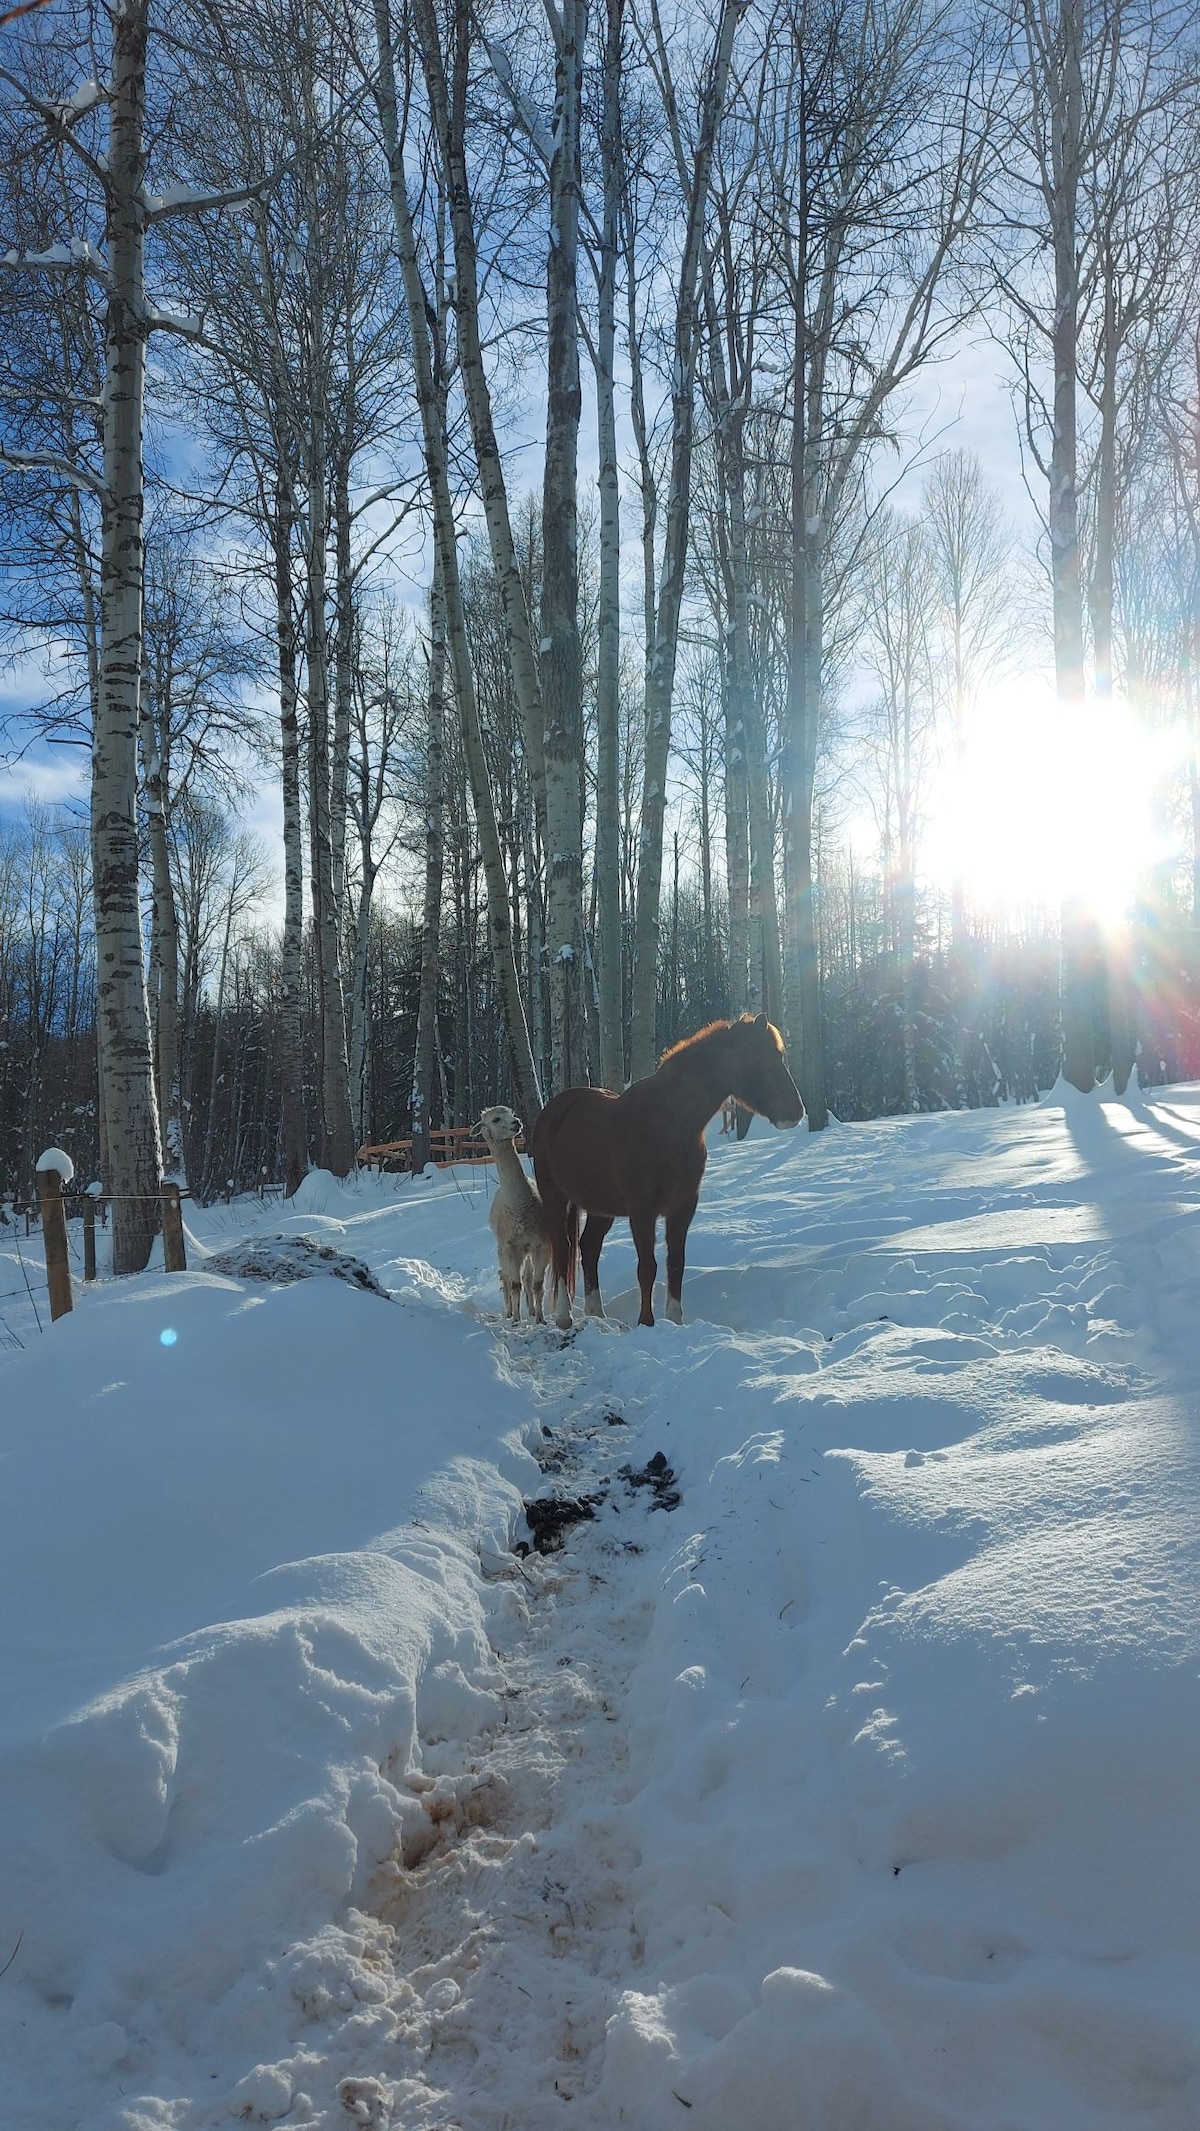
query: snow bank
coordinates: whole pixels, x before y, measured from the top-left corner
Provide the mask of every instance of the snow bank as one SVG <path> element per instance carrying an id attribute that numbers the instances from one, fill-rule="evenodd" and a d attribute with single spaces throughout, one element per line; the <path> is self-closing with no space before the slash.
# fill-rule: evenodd
<path id="1" fill-rule="evenodd" d="M 134 1281 L 106 1291 L 5 1372 L 0 1597 L 6 1628 L 0 1704 L 0 1960 L 21 1940 L 0 2004 L 7 2095 L 23 2098 L 14 2122 L 116 2128 L 175 2122 L 172 2096 L 196 2094 L 197 2060 L 216 2066 L 212 2122 L 228 2122 L 228 2067 L 292 2053 L 314 1991 L 338 1991 L 368 2011 L 377 1992 L 353 1913 L 371 1881 L 437 1840 L 428 1807 L 439 1740 L 470 1740 L 497 1720 L 500 1684 L 488 1629 L 514 1600 L 482 1581 L 479 1553 L 504 1549 L 535 1468 L 519 1446 L 525 1402 L 496 1379 L 489 1336 L 442 1305 L 395 1310 L 332 1281 L 254 1289 L 204 1274 Z M 241 2100 L 252 2115 L 280 2116 L 292 2100 L 263 2086 Z M 138 2110 L 139 2074 L 157 2099 Z"/>

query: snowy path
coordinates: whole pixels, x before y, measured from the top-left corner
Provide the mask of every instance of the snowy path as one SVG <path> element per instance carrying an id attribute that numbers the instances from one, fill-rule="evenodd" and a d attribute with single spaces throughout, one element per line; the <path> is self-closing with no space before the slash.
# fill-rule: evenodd
<path id="1" fill-rule="evenodd" d="M 648 1627 L 649 1607 L 629 1590 L 629 1561 L 645 1546 L 648 1507 L 615 1476 L 630 1454 L 629 1433 L 597 1386 L 596 1342 L 559 1353 L 538 1334 L 512 1335 L 496 1329 L 538 1399 L 552 1491 L 575 1498 L 609 1492 L 596 1520 L 571 1527 L 563 1551 L 494 1566 L 512 1592 L 513 1641 L 501 1653 L 506 1679 L 504 1721 L 450 1789 L 466 1798 L 468 1822 L 414 1873 L 394 1873 L 375 1907 L 394 1931 L 396 2031 L 388 2053 L 391 2119 L 414 2131 L 470 2126 L 472 2131 L 533 2131 L 563 2121 L 563 2107 L 595 2087 L 613 1998 L 640 1962 L 629 1882 L 636 1858 L 619 1814 L 629 1755 L 622 1718 L 631 1670 Z M 436 1742 L 425 1742 L 426 1770 L 437 1765 Z"/>
<path id="2" fill-rule="evenodd" d="M 683 1327 L 631 1332 L 633 1251 L 615 1230 L 603 1260 L 613 1324 L 557 1335 L 499 1321 L 484 1188 L 450 1179 L 420 1190 L 314 1188 L 287 1224 L 363 1257 L 395 1302 L 317 1282 L 283 1290 L 203 1274 L 102 1289 L 54 1339 L 7 1369 L 0 1567 L 10 1637 L 0 1742 L 0 1927 L 21 1949 L 0 1990 L 0 2036 L 14 2131 L 228 2131 L 239 2122 L 406 2131 L 612 2131 L 1200 2131 L 1200 1856 L 1193 1811 L 1200 1766 L 1200 1089 L 1156 1099 L 910 1120 L 716 1147 L 691 1245 Z M 557 1556 L 517 1559 L 521 1497 L 604 1495 Z M 682 1499 L 666 1512 L 618 1472 L 666 1456 Z"/>

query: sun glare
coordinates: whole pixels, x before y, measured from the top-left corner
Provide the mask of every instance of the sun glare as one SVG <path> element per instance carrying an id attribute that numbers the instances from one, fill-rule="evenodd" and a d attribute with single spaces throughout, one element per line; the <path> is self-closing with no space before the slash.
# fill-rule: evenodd
<path id="1" fill-rule="evenodd" d="M 1172 848 L 1164 819 L 1164 786 L 1180 759 L 1180 737 L 1170 731 L 1148 732 L 1119 699 L 1087 701 L 1076 708 L 1060 707 L 1048 683 L 1026 680 L 982 696 L 968 723 L 964 763 L 946 765 L 931 808 L 925 865 L 931 877 L 946 884 L 961 876 L 970 902 L 981 907 L 1057 906 L 1066 895 L 1080 898 L 1099 922 L 1113 924 L 1125 914 L 1145 875 Z"/>

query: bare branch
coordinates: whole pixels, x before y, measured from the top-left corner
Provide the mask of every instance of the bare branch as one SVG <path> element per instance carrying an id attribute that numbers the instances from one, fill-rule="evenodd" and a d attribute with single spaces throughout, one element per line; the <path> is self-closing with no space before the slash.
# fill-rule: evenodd
<path id="1" fill-rule="evenodd" d="M 107 484 L 87 467 L 73 463 L 52 452 L 30 451 L 18 451 L 0 443 L 0 464 L 6 464 L 17 470 L 43 470 L 52 472 L 74 486 L 104 499 L 108 496 Z"/>

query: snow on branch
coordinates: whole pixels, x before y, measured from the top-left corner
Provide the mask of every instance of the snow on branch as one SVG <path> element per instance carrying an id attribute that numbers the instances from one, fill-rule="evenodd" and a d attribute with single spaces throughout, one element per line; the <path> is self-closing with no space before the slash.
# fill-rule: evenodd
<path id="1" fill-rule="evenodd" d="M 553 143 L 550 133 L 538 113 L 532 109 L 515 82 L 509 57 L 504 47 L 485 38 L 484 46 L 494 76 L 507 98 L 519 125 L 547 167 L 552 159 Z"/>
<path id="2" fill-rule="evenodd" d="M 206 327 L 204 317 L 198 314 L 166 311 L 152 305 L 145 305 L 142 314 L 145 324 L 153 329 L 170 331 L 194 342 L 204 342 L 206 338 Z"/>
<path id="3" fill-rule="evenodd" d="M 275 173 L 251 184 L 218 192 L 205 191 L 182 183 L 171 187 L 161 194 L 143 196 L 147 221 L 155 223 L 176 214 L 221 209 L 245 204 L 271 188 L 282 173 Z"/>
<path id="4" fill-rule="evenodd" d="M 85 272 L 98 281 L 107 289 L 111 287 L 111 279 L 104 255 L 89 239 L 73 238 L 66 242 L 57 242 L 40 252 L 12 249 L 0 256 L 0 265 L 11 270 L 75 269 Z"/>
<path id="5" fill-rule="evenodd" d="M 108 488 L 104 480 L 85 465 L 74 463 L 52 452 L 30 451 L 19 451 L 0 443 L 0 465 L 7 465 L 19 471 L 42 470 L 54 473 L 72 485 L 104 499 L 108 496 Z"/>
<path id="6" fill-rule="evenodd" d="M 111 100 L 111 85 L 92 78 L 81 83 L 73 93 L 71 97 L 57 107 L 61 122 L 69 127 L 101 104 Z"/>

